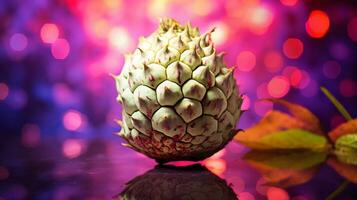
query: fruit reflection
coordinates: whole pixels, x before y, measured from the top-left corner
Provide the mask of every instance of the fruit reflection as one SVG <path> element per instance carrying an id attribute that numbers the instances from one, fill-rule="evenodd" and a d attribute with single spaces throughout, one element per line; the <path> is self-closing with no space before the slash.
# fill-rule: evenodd
<path id="1" fill-rule="evenodd" d="M 166 166 L 168 165 L 158 166 L 142 175 L 135 178 L 127 183 L 125 188 L 118 196 L 118 198 L 123 200 L 146 199 L 148 200 L 153 199 L 158 200 L 162 199 L 169 200 L 179 200 L 183 199 L 198 200 L 203 199 L 207 200 L 212 199 L 230 200 L 237 199 L 237 197 L 230 186 L 222 179 L 212 173 L 203 166 L 197 164 L 184 167 Z"/>

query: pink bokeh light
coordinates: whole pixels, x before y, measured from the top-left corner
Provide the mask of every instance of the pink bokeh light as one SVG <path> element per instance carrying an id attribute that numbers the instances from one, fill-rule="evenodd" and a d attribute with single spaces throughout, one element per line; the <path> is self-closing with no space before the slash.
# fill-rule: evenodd
<path id="1" fill-rule="evenodd" d="M 288 193 L 284 189 L 276 187 L 269 187 L 267 191 L 267 199 L 270 200 L 289 200 L 290 198 Z"/>
<path id="2" fill-rule="evenodd" d="M 62 147 L 62 151 L 64 156 L 71 159 L 80 156 L 84 149 L 84 145 L 82 141 L 77 139 L 68 139 L 66 140 L 65 140 Z"/>
<path id="3" fill-rule="evenodd" d="M 283 59 L 281 53 L 280 53 L 277 51 L 272 50 L 272 51 L 267 52 L 264 58 L 264 63 L 266 67 L 269 72 L 276 72 L 280 70 L 283 66 Z"/>
<path id="4" fill-rule="evenodd" d="M 256 58 L 254 54 L 250 51 L 242 51 L 242 52 L 238 54 L 237 59 L 237 66 L 240 71 L 247 72 L 251 71 L 255 66 L 256 64 Z"/>
<path id="5" fill-rule="evenodd" d="M 356 95 L 357 95 L 357 82 L 351 79 L 345 79 L 340 82 L 339 87 L 341 94 L 345 97 L 352 97 Z"/>
<path id="6" fill-rule="evenodd" d="M 352 40 L 356 42 L 357 42 L 357 17 L 353 17 L 355 18 L 350 19 L 350 22 L 349 20 L 347 31 L 348 31 L 348 35 L 350 38 Z"/>
<path id="7" fill-rule="evenodd" d="M 66 112 L 63 117 L 63 124 L 66 129 L 72 131 L 76 131 L 80 129 L 83 124 L 83 118 L 81 113 L 75 110 L 70 110 Z"/>
<path id="8" fill-rule="evenodd" d="M 289 81 L 286 77 L 282 76 L 274 76 L 269 82 L 267 87 L 268 89 L 269 94 L 273 97 L 278 98 L 280 98 L 284 96 L 288 93 L 290 89 L 290 85 Z"/>
<path id="9" fill-rule="evenodd" d="M 54 58 L 57 59 L 62 60 L 66 58 L 69 55 L 70 51 L 70 45 L 66 39 L 58 39 L 52 44 L 51 48 L 51 52 Z"/>
<path id="10" fill-rule="evenodd" d="M 313 10 L 310 14 L 308 19 L 305 25 L 308 35 L 314 38 L 320 38 L 324 37 L 328 30 L 330 25 L 330 21 L 328 16 L 326 12 L 319 10 Z"/>
<path id="11" fill-rule="evenodd" d="M 41 27 L 40 34 L 41 38 L 44 43 L 48 43 L 51 44 L 55 42 L 58 39 L 59 35 L 59 30 L 56 24 L 50 23 L 46 23 Z"/>
<path id="12" fill-rule="evenodd" d="M 303 52 L 303 44 L 301 40 L 297 38 L 289 38 L 284 42 L 283 47 L 283 51 L 286 57 L 287 57 L 291 59 L 296 59 L 300 57 Z"/>
<path id="13" fill-rule="evenodd" d="M 3 83 L 0 83 L 0 100 L 5 100 L 8 96 L 9 92 L 9 88 L 8 88 L 7 84 Z"/>

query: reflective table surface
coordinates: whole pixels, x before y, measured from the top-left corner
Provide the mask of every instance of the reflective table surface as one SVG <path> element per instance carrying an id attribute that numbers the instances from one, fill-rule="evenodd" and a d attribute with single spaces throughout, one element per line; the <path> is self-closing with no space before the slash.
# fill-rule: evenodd
<path id="1" fill-rule="evenodd" d="M 279 200 L 288 199 L 297 200 L 332 199 L 357 199 L 357 186 L 351 183 L 357 179 L 357 167 L 342 164 L 335 158 L 326 156 L 322 154 L 304 151 L 298 152 L 253 152 L 232 141 L 227 147 L 210 158 L 198 163 L 188 162 L 177 162 L 162 166 L 158 166 L 154 161 L 120 145 L 120 140 L 98 139 L 85 140 L 79 139 L 70 139 L 63 143 L 56 141 L 44 141 L 35 148 L 23 147 L 13 142 L 2 142 L 0 149 L 1 158 L 0 167 L 0 199 L 54 199 L 58 200 L 71 199 L 194 199 L 274 199 Z M 348 177 L 349 181 L 342 176 Z"/>

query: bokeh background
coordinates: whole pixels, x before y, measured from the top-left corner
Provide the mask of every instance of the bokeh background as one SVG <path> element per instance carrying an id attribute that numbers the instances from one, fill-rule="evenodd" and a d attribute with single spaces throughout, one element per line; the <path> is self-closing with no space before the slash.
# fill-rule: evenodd
<path id="1" fill-rule="evenodd" d="M 327 130 L 335 126 L 343 120 L 319 90 L 319 86 L 325 86 L 335 94 L 355 117 L 357 109 L 354 104 L 357 100 L 357 56 L 357 4 L 346 1 L 315 1 L 287 0 L 275 1 L 243 0 L 212 1 L 198 0 L 153 0 L 149 1 L 131 0 L 59 0 L 55 1 L 37 0 L 25 1 L 11 0 L 0 2 L 0 46 L 0 114 L 1 134 L 11 137 L 21 135 L 24 142 L 35 143 L 46 137 L 65 139 L 73 136 L 84 137 L 107 137 L 119 129 L 113 119 L 120 118 L 121 108 L 115 100 L 116 94 L 114 83 L 109 73 L 118 74 L 121 70 L 124 54 L 132 52 L 135 48 L 139 37 L 148 35 L 156 29 L 159 17 L 171 17 L 183 23 L 190 22 L 204 32 L 216 27 L 213 38 L 218 49 L 227 52 L 226 61 L 229 66 L 236 66 L 236 79 L 245 98 L 243 108 L 249 110 L 238 125 L 243 128 L 247 128 L 255 122 L 273 106 L 269 103 L 259 103 L 256 99 L 269 97 L 284 98 L 311 108 L 322 120 Z"/>
<path id="2" fill-rule="evenodd" d="M 190 22 L 204 32 L 216 27 L 213 37 L 216 47 L 221 51 L 227 52 L 226 61 L 229 66 L 236 67 L 235 76 L 244 96 L 243 108 L 247 110 L 239 123 L 239 128 L 246 128 L 257 122 L 273 105 L 269 103 L 256 100 L 269 97 L 283 98 L 310 108 L 319 118 L 327 131 L 344 120 L 318 89 L 325 85 L 346 107 L 353 116 L 357 116 L 357 1 L 276 0 L 138 0 L 2 0 L 0 4 L 0 126 L 2 149 L 2 157 L 10 157 L 3 149 L 17 146 L 33 149 L 50 141 L 54 141 L 59 145 L 63 158 L 75 158 L 86 153 L 89 148 L 91 139 L 106 139 L 114 141 L 113 145 L 119 146 L 121 139 L 112 135 L 121 129 L 113 120 L 121 117 L 121 107 L 116 101 L 115 85 L 109 73 L 118 74 L 123 64 L 124 54 L 134 50 L 140 36 L 147 36 L 157 28 L 159 17 L 171 17 L 183 23 Z M 5 166 L 0 166 L 0 177 L 8 177 L 9 173 Z"/>

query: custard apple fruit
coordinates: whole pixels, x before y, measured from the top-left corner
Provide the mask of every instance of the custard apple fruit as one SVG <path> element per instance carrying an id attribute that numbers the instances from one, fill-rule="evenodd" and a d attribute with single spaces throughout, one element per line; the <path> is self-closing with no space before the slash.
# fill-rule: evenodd
<path id="1" fill-rule="evenodd" d="M 242 99 L 234 78 L 234 69 L 226 66 L 223 59 L 223 53 L 217 53 L 210 36 L 213 30 L 201 36 L 197 28 L 193 28 L 190 24 L 183 26 L 171 19 L 164 19 L 157 30 L 147 38 L 141 38 L 137 49 L 131 54 L 125 56 L 125 63 L 120 74 L 115 77 L 118 94 L 118 100 L 123 106 L 121 125 L 122 129 L 119 134 L 128 142 L 128 146 L 160 162 L 165 162 L 179 160 L 200 160 L 210 156 L 225 146 L 236 133 L 235 126 L 241 114 L 241 107 Z"/>

